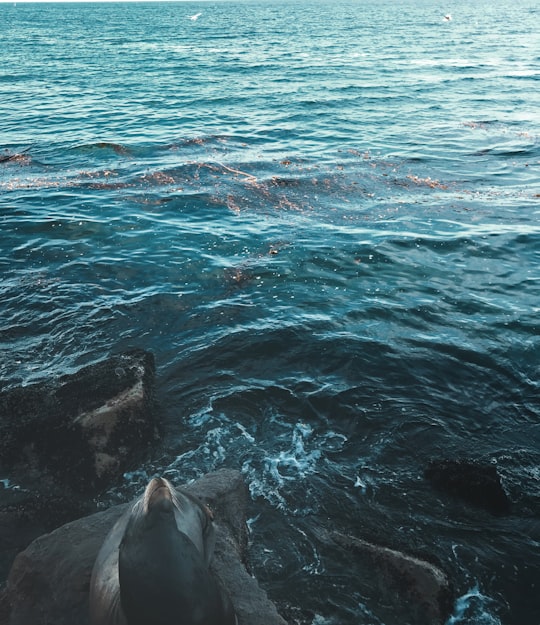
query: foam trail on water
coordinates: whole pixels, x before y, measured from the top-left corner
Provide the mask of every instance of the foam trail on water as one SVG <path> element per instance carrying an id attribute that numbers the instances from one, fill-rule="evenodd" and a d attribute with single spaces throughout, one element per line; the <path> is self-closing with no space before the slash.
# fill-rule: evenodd
<path id="1" fill-rule="evenodd" d="M 457 599 L 454 608 L 454 612 L 445 625 L 465 625 L 469 623 L 475 623 L 475 625 L 502 625 L 501 619 L 487 610 L 492 600 L 481 592 L 477 584 L 466 593 Z"/>

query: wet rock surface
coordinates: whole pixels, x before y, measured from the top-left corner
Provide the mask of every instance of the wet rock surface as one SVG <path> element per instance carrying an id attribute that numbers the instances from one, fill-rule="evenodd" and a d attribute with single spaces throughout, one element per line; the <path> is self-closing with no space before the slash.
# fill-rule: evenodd
<path id="1" fill-rule="evenodd" d="M 17 556 L 10 573 L 7 585 L 0 599 L 0 623 L 8 625 L 44 625 L 52 623 L 56 625 L 88 625 L 88 589 L 94 560 L 107 534 L 129 504 L 123 504 L 67 524 L 50 533 L 39 538 Z M 239 625 L 287 625 L 246 567 L 247 556 L 246 506 L 247 502 L 247 490 L 239 471 L 223 470 L 207 475 L 185 488 L 209 505 L 215 514 L 216 544 L 212 570 L 228 591 L 238 616 Z"/>
<path id="2" fill-rule="evenodd" d="M 39 536 L 50 531 L 71 520 L 78 518 L 95 510 L 92 502 L 86 502 L 73 496 L 67 496 L 60 491 L 52 491 L 46 494 L 37 493 L 18 490 L 7 490 L 0 492 L 0 589 L 7 576 L 12 563 L 16 555 L 28 546 L 30 542 Z"/>
<path id="3" fill-rule="evenodd" d="M 454 596 L 454 591 L 446 574 L 436 565 L 418 557 L 346 534 L 336 531 L 326 531 L 322 537 L 325 543 L 337 545 L 340 549 L 345 549 L 351 556 L 362 561 L 365 568 L 366 578 L 370 579 L 366 586 L 371 585 L 377 598 L 368 602 L 372 607 L 375 614 L 382 619 L 386 625 L 444 625 L 451 613 Z"/>
<path id="4" fill-rule="evenodd" d="M 33 474 L 50 476 L 55 482 L 67 485 L 76 492 L 90 492 L 105 486 L 141 456 L 142 450 L 157 436 L 153 414 L 154 358 L 148 351 L 137 350 L 121 354 L 83 368 L 75 374 L 63 376 L 55 380 L 11 389 L 0 394 L 0 470 L 13 476 L 16 482 L 26 479 Z"/>
<path id="5" fill-rule="evenodd" d="M 72 520 L 94 511 L 93 495 L 117 481 L 125 470 L 136 465 L 148 452 L 157 435 L 154 405 L 154 359 L 151 353 L 139 349 L 119 354 L 83 368 L 74 374 L 35 384 L 14 388 L 0 393 L 0 523 L 0 586 L 5 579 L 15 556 L 35 538 Z"/>

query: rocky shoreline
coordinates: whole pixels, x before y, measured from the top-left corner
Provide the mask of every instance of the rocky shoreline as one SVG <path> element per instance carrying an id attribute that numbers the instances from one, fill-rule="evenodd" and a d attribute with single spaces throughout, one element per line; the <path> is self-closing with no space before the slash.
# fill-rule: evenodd
<path id="1" fill-rule="evenodd" d="M 139 465 L 159 439 L 154 396 L 154 359 L 151 353 L 135 350 L 114 356 L 56 380 L 8 390 L 0 394 L 0 469 L 3 480 L 0 494 L 0 625 L 83 624 L 88 623 L 88 587 L 94 560 L 108 532 L 129 503 L 95 513 L 94 496 L 120 480 L 124 472 Z M 184 487 L 210 506 L 215 515 L 216 545 L 212 569 L 228 590 L 238 615 L 240 625 L 285 625 L 285 621 L 249 572 L 246 515 L 247 489 L 239 471 L 221 470 Z"/>
<path id="2" fill-rule="evenodd" d="M 106 535 L 128 503 L 96 513 L 94 496 L 120 481 L 124 472 L 139 466 L 159 440 L 159 424 L 156 415 L 154 357 L 148 352 L 136 350 L 116 355 L 59 379 L 0 392 L 0 585 L 0 625 L 85 624 L 87 620 L 88 586 L 94 559 Z M 249 572 L 249 548 L 246 521 L 247 489 L 240 472 L 224 468 L 185 486 L 215 511 L 217 540 L 213 569 L 230 594 L 241 625 L 283 625 L 287 623 Z M 413 625 L 442 625 L 449 617 L 455 597 L 452 582 L 437 565 L 332 529 L 319 529 L 320 542 L 356 555 L 366 563 L 376 582 L 392 623 L 392 613 L 400 615 L 401 622 Z M 494 467 L 473 461 L 435 460 L 426 469 L 425 478 L 442 491 L 497 514 L 507 513 L 510 505 Z M 289 624 L 310 625 L 313 618 L 297 619 L 294 606 L 290 606 Z"/>

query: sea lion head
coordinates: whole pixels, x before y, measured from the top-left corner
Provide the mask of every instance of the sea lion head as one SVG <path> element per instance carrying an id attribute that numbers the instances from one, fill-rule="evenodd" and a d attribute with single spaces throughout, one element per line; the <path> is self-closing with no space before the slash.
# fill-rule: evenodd
<path id="1" fill-rule="evenodd" d="M 204 556 L 206 549 L 206 544 L 213 533 L 213 516 L 209 508 L 197 499 L 183 491 L 176 490 L 168 480 L 162 477 L 154 477 L 148 483 L 143 495 L 134 505 L 131 512 L 131 516 L 126 529 L 125 540 L 133 533 L 140 534 L 151 530 L 156 524 L 163 529 L 168 527 L 172 530 L 174 528 L 189 538 Z"/>
<path id="2" fill-rule="evenodd" d="M 155 477 L 150 480 L 147 486 L 141 501 L 141 506 L 140 514 L 144 517 L 150 519 L 157 514 L 165 514 L 174 513 L 174 489 L 167 479 L 160 477 Z"/>
<path id="3" fill-rule="evenodd" d="M 174 489 L 165 478 L 153 478 L 148 484 L 142 497 L 133 505 L 123 538 L 121 543 L 128 543 L 134 540 L 140 540 L 144 534 L 151 533 L 157 527 L 164 531 L 168 528 L 168 532 L 177 529 L 175 518 L 175 500 Z"/>

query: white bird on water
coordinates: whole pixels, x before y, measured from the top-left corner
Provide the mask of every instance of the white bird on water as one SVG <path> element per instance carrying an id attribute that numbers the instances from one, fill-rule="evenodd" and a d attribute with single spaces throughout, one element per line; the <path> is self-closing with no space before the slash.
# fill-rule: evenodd
<path id="1" fill-rule="evenodd" d="M 445 15 L 444 18 L 447 21 L 451 21 L 452 19 L 452 17 L 450 13 L 449 13 Z"/>
<path id="2" fill-rule="evenodd" d="M 201 11 L 200 13 L 195 14 L 189 17 L 190 20 L 195 21 L 202 15 Z"/>

